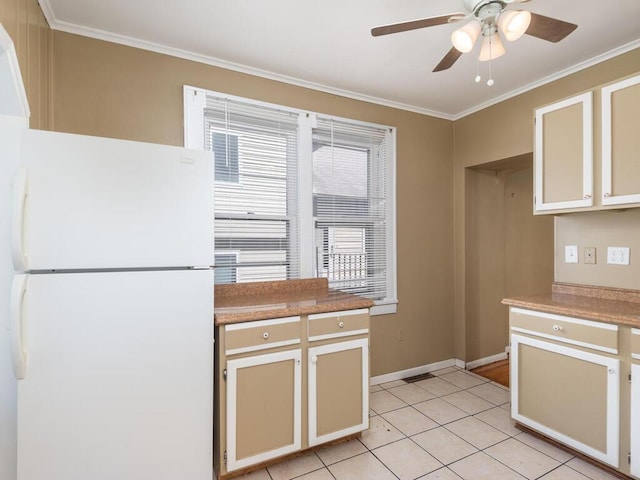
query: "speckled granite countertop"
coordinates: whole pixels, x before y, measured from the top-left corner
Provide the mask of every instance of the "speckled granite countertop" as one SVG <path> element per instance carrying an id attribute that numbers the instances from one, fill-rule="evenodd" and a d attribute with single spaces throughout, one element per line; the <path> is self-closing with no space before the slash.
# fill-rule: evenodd
<path id="1" fill-rule="evenodd" d="M 640 291 L 602 287 L 596 287 L 570 284 L 554 283 L 550 294 L 518 297 L 509 297 L 502 300 L 502 304 L 548 313 L 564 315 L 640 328 Z"/>
<path id="2" fill-rule="evenodd" d="M 326 278 L 297 280 L 221 285 L 215 285 L 215 300 L 214 317 L 216 325 L 220 325 L 273 318 L 365 308 L 369 308 L 374 305 L 371 300 L 351 294 L 330 289 Z"/>

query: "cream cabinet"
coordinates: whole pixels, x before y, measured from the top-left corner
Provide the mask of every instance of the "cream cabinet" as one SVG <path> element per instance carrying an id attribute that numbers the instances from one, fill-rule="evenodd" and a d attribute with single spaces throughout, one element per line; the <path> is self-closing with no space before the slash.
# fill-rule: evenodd
<path id="1" fill-rule="evenodd" d="M 302 376 L 301 317 L 289 317 L 277 319 L 224 326 L 225 334 L 223 339 L 226 361 L 223 376 L 225 383 L 225 452 L 223 456 L 228 471 L 234 471 L 296 451 L 301 448 L 301 419 L 302 405 L 301 394 Z"/>
<path id="2" fill-rule="evenodd" d="M 593 119 L 592 92 L 582 94 L 535 110 L 535 146 L 534 165 L 535 187 L 534 205 L 536 213 L 593 206 Z"/>
<path id="3" fill-rule="evenodd" d="M 369 356 L 368 337 L 361 337 L 368 334 L 368 310 L 355 310 L 338 314 L 318 314 L 309 316 L 308 383 L 308 444 L 312 446 L 324 443 L 368 429 L 368 387 L 369 381 L 368 360 Z M 362 338 L 349 339 L 358 335 Z"/>
<path id="4" fill-rule="evenodd" d="M 296 451 L 301 448 L 301 350 L 295 350 L 231 360 L 227 361 L 227 469 L 231 471 L 258 463 Z"/>
<path id="5" fill-rule="evenodd" d="M 628 207 L 640 207 L 640 103 L 640 74 L 555 103 L 536 109 L 535 115 L 534 176 L 534 213 L 538 214 L 607 209 L 621 206 Z M 598 109 L 594 109 L 593 102 L 594 97 L 600 100 Z"/>
<path id="6" fill-rule="evenodd" d="M 624 205 L 640 203 L 640 75 L 639 75 L 602 87 L 602 205 Z"/>
<path id="7" fill-rule="evenodd" d="M 512 307 L 510 313 L 511 341 L 511 362 L 512 419 L 606 464 L 619 468 L 620 416 L 620 391 L 621 363 L 618 357 L 618 327 L 614 325 L 533 311 Z"/>
<path id="8" fill-rule="evenodd" d="M 637 478 L 640 478 L 640 329 L 632 329 L 631 354 L 632 358 L 631 371 L 631 395 L 630 430 L 631 434 L 630 445 L 630 474 Z"/>
<path id="9" fill-rule="evenodd" d="M 216 330 L 216 396 L 214 437 L 216 445 L 216 464 L 218 477 L 222 478 L 296 452 L 358 433 L 368 428 L 369 398 L 369 309 L 355 310 L 254 321 L 218 326 Z"/>

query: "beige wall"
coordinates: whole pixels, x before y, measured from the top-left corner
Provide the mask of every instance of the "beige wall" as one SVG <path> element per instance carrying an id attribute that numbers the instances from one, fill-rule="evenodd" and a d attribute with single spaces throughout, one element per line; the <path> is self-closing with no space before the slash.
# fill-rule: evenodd
<path id="1" fill-rule="evenodd" d="M 52 33 L 36 0 L 0 0 L 0 22 L 11 37 L 15 45 L 19 63 L 31 111 L 30 126 L 37 129 L 50 129 L 50 93 Z"/>
<path id="2" fill-rule="evenodd" d="M 554 223 L 552 217 L 534 217 L 531 212 L 533 192 L 533 171 L 531 154 L 465 169 L 466 200 L 465 217 L 466 223 L 465 256 L 466 273 L 465 282 L 466 304 L 465 336 L 466 362 L 481 359 L 504 352 L 508 342 L 508 311 L 500 302 L 505 296 L 534 294 L 549 291 L 553 280 L 554 236 Z"/>
<path id="3" fill-rule="evenodd" d="M 533 166 L 512 172 L 506 177 L 504 193 L 505 211 L 505 265 L 506 275 L 505 296 L 514 296 L 549 293 L 554 273 L 554 219 L 550 216 L 535 216 L 531 214 L 533 200 Z M 502 310 L 507 319 L 507 309 L 502 305 Z"/>
<path id="4" fill-rule="evenodd" d="M 640 209 L 632 209 L 625 211 L 593 212 L 558 216 L 556 220 L 556 249 L 555 280 L 559 282 L 575 283 L 640 290 Z M 607 265 L 607 250 L 609 246 L 630 247 L 630 266 Z M 579 264 L 564 263 L 564 245 L 578 245 Z M 584 247 L 596 247 L 596 264 L 584 264 Z"/>
<path id="5" fill-rule="evenodd" d="M 288 106 L 397 127 L 397 185 L 398 296 L 400 301 L 397 314 L 373 317 L 371 345 L 372 376 L 428 364 L 453 357 L 453 296 L 452 155 L 453 135 L 452 122 L 341 97 L 128 47 L 60 32 L 54 32 L 54 129 L 61 131 L 178 145 L 183 144 L 182 86 L 186 84 Z"/>
<path id="6" fill-rule="evenodd" d="M 465 262 L 467 266 L 466 285 L 466 304 L 467 310 L 465 343 L 467 350 L 467 362 L 505 351 L 505 316 L 499 301 L 504 297 L 506 279 L 505 264 L 505 229 L 504 178 L 500 173 L 493 171 L 466 169 L 467 194 L 466 199 L 466 237 Z"/>
<path id="7" fill-rule="evenodd" d="M 634 73 L 640 71 L 640 48 L 614 58 L 485 109 L 454 122 L 454 252 L 455 274 L 454 336 L 456 357 L 467 360 L 469 356 L 467 341 L 469 334 L 475 330 L 475 323 L 466 307 L 468 279 L 466 277 L 466 227 L 466 174 L 464 168 L 531 153 L 533 148 L 533 112 L 534 108 Z M 485 277 L 481 281 L 493 281 L 493 278 Z"/>

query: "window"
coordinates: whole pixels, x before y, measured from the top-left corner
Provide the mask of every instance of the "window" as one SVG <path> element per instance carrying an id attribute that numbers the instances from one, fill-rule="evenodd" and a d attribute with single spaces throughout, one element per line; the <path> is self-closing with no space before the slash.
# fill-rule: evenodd
<path id="1" fill-rule="evenodd" d="M 396 295 L 395 260 L 395 133 L 392 128 L 310 113 L 185 86 L 185 146 L 212 150 L 215 156 L 215 245 L 216 283 L 222 283 L 326 277 L 331 287 L 369 297 L 376 302 L 373 313 L 395 313 Z"/>
<path id="2" fill-rule="evenodd" d="M 330 287 L 376 298 L 383 298 L 390 283 L 388 272 L 386 188 L 386 161 L 388 136 L 386 128 L 360 125 L 338 120 L 319 118 L 313 132 L 313 198 L 316 239 L 322 238 L 322 242 L 316 242 L 318 264 L 317 275 L 329 278 Z"/>

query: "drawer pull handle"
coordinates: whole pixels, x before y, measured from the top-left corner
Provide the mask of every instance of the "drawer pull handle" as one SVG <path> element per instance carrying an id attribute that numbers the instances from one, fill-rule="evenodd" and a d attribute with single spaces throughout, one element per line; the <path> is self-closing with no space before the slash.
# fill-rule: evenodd
<path id="1" fill-rule="evenodd" d="M 344 326 L 344 322 L 342 321 L 341 320 L 338 324 L 339 328 L 343 328 Z"/>
<path id="2" fill-rule="evenodd" d="M 264 332 L 262 335 L 263 339 L 267 340 L 269 338 L 269 334 L 268 332 Z"/>
<path id="3" fill-rule="evenodd" d="M 553 328 L 554 331 L 557 332 L 563 331 L 563 328 L 559 325 L 554 325 Z"/>

